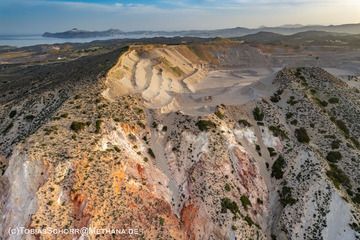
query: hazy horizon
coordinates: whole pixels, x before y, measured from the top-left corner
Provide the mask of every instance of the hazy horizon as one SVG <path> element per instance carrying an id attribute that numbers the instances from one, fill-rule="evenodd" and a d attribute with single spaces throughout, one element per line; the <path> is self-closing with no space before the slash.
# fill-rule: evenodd
<path id="1" fill-rule="evenodd" d="M 148 30 L 162 30 L 166 31 L 185 30 L 207 30 L 238 27 L 256 28 L 260 26 L 280 26 L 286 24 L 317 25 L 336 25 L 360 22 L 360 2 L 353 0 L 338 1 L 334 0 L 317 0 L 313 1 L 305 0 L 227 0 L 223 1 L 211 0 L 157 0 L 153 1 L 137 0 L 125 0 L 121 1 L 111 0 L 2 0 L 0 4 L 0 34 L 39 34 L 47 31 L 52 32 L 60 32 L 75 28 L 86 30 L 104 30 L 112 28 L 125 31 Z"/>

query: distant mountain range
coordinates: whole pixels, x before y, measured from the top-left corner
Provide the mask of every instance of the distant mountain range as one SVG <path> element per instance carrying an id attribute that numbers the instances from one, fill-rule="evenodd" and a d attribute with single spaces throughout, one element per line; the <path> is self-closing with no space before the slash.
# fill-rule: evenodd
<path id="1" fill-rule="evenodd" d="M 131 31 L 127 32 L 116 29 L 111 29 L 103 31 L 92 31 L 80 30 L 75 28 L 68 31 L 55 33 L 45 32 L 42 37 L 61 38 L 85 38 L 108 37 L 115 37 L 130 38 L 136 35 L 143 37 L 148 37 L 160 36 L 169 37 L 178 36 L 199 37 L 203 37 L 207 38 L 212 37 L 239 37 L 260 32 L 270 32 L 278 34 L 283 34 L 287 35 L 294 34 L 301 32 L 312 31 L 323 31 L 337 33 L 356 34 L 360 34 L 360 23 L 356 24 L 332 25 L 327 26 L 317 25 L 311 25 L 307 26 L 299 25 L 285 25 L 277 27 L 244 28 L 240 27 L 224 29 L 210 30 L 196 30 L 174 31 Z"/>

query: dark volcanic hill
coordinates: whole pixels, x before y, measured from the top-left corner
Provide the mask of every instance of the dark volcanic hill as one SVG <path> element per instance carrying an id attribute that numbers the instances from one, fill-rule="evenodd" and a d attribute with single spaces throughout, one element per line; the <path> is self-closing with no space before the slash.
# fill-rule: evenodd
<path id="1" fill-rule="evenodd" d="M 353 34 L 360 34 L 360 24 L 345 24 L 343 25 L 335 25 L 323 26 L 319 25 L 305 26 L 294 26 L 288 25 L 277 27 L 271 27 L 249 28 L 239 27 L 226 29 L 206 30 L 197 30 L 175 31 L 133 31 L 127 32 L 115 29 L 111 29 L 104 31 L 88 31 L 76 29 L 76 28 L 69 31 L 54 33 L 47 32 L 43 34 L 44 37 L 63 38 L 84 38 L 105 37 L 118 36 L 125 37 L 134 35 L 155 36 L 180 36 L 203 37 L 238 37 L 250 34 L 254 34 L 262 31 L 288 35 L 308 31 L 322 31 Z"/>

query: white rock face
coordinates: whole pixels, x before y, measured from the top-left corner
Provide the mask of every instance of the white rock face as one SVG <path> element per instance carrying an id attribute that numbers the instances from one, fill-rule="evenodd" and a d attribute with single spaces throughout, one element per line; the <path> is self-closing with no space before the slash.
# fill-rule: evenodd
<path id="1" fill-rule="evenodd" d="M 354 230 L 350 228 L 349 224 L 352 218 L 350 209 L 347 203 L 339 195 L 335 190 L 331 195 L 330 211 L 327 215 L 327 226 L 322 232 L 324 239 L 331 240 L 339 240 L 337 239 L 346 240 L 353 240 L 355 236 Z"/>
<path id="2" fill-rule="evenodd" d="M 39 161 L 28 159 L 25 153 L 20 153 L 20 150 L 15 150 L 9 162 L 9 166 L 6 171 L 4 177 L 10 184 L 8 195 L 5 198 L 4 208 L 2 210 L 2 215 L 0 229 L 1 236 L 9 237 L 7 238 L 13 240 L 23 239 L 23 237 L 19 235 L 8 236 L 8 228 L 26 227 L 31 216 L 37 210 L 37 200 L 36 193 L 44 178 L 44 165 Z"/>

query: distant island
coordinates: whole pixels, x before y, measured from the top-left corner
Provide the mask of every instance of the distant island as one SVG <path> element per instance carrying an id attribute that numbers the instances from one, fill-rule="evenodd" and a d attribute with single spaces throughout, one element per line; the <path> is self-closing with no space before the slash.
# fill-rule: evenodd
<path id="1" fill-rule="evenodd" d="M 240 27 L 224 29 L 210 30 L 195 30 L 173 31 L 131 31 L 127 32 L 116 29 L 111 29 L 103 31 L 88 31 L 75 28 L 68 31 L 54 33 L 46 32 L 41 36 L 51 38 L 62 38 L 66 39 L 77 38 L 86 38 L 109 37 L 130 37 L 135 35 L 150 36 L 159 36 L 170 37 L 177 36 L 200 37 L 239 37 L 260 32 L 269 32 L 288 35 L 308 31 L 324 31 L 337 33 L 360 34 L 360 23 L 356 24 L 330 25 L 329 26 L 315 25 L 304 26 L 302 25 L 287 25 L 276 27 L 271 27 L 249 28 Z"/>

